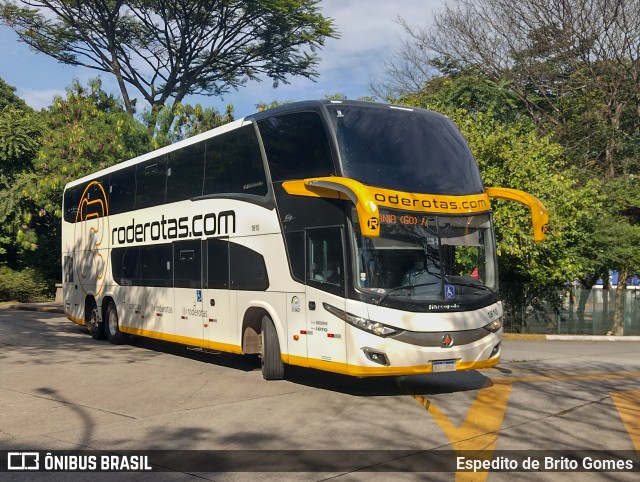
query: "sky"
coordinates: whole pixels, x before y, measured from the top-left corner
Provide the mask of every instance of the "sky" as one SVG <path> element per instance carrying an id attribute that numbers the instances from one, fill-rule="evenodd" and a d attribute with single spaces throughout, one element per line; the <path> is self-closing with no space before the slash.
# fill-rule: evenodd
<path id="1" fill-rule="evenodd" d="M 384 60 L 398 48 L 404 35 L 396 20 L 399 15 L 415 25 L 429 24 L 433 11 L 443 4 L 444 0 L 328 0 L 322 0 L 319 5 L 322 15 L 334 19 L 335 26 L 340 35 L 340 39 L 327 39 L 323 48 L 318 52 L 321 60 L 318 66 L 319 76 L 315 82 L 304 78 L 290 78 L 290 84 L 280 84 L 275 90 L 270 79 L 259 82 L 251 82 L 221 98 L 200 96 L 192 96 L 185 100 L 192 104 L 200 103 L 204 107 L 214 107 L 222 113 L 230 102 L 235 108 L 234 117 L 238 118 L 254 113 L 258 103 L 262 102 L 317 99 L 338 93 L 352 99 L 370 95 L 369 85 L 372 78 L 383 76 Z M 101 77 L 105 91 L 119 96 L 119 91 L 113 75 L 86 68 L 63 65 L 47 56 L 30 50 L 9 27 L 0 26 L 0 77 L 10 85 L 16 88 L 16 94 L 37 110 L 51 105 L 54 95 L 65 95 L 65 90 L 76 77 L 85 85 L 90 78 Z M 136 90 L 132 87 L 128 92 L 135 97 Z M 145 105 L 139 100 L 139 109 Z"/>

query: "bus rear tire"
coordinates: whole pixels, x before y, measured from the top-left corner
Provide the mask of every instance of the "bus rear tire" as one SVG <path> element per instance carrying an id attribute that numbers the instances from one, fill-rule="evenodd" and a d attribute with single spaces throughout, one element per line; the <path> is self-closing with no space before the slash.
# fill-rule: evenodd
<path id="1" fill-rule="evenodd" d="M 106 333 L 108 340 L 112 343 L 117 345 L 126 343 L 128 336 L 120 331 L 119 326 L 119 322 L 116 307 L 114 302 L 110 301 L 107 307 L 106 314 Z"/>
<path id="2" fill-rule="evenodd" d="M 261 365 L 263 378 L 266 380 L 279 380 L 284 378 L 284 363 L 282 362 L 281 355 L 277 333 L 274 325 L 272 321 L 267 315 L 262 318 L 262 325 L 261 336 L 262 340 L 261 355 Z"/>
<path id="3" fill-rule="evenodd" d="M 91 337 L 95 340 L 102 340 L 106 338 L 106 335 L 104 327 L 104 321 L 99 321 L 98 308 L 93 301 L 89 308 L 89 311 L 86 316 L 86 325 L 89 333 Z"/>

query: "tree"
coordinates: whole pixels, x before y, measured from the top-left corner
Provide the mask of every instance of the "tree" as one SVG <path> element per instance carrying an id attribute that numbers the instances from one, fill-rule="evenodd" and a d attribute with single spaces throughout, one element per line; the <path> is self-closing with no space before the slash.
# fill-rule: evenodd
<path id="1" fill-rule="evenodd" d="M 231 122 L 234 120 L 233 116 L 234 110 L 232 105 L 228 104 L 224 114 L 220 114 L 214 107 L 203 108 L 199 103 L 194 106 L 187 104 L 172 104 L 163 107 L 159 110 L 156 116 L 156 131 L 153 140 L 153 149 L 158 148 L 187 138 Z M 149 111 L 145 111 L 142 117 L 145 119 L 153 114 Z"/>
<path id="2" fill-rule="evenodd" d="M 33 159 L 40 146 L 40 139 L 43 126 L 40 115 L 27 107 L 23 100 L 14 95 L 15 89 L 0 79 L 0 261 L 15 266 L 17 261 L 15 242 L 1 212 L 11 212 L 10 198 L 7 193 L 15 183 L 15 178 L 25 171 L 31 168 Z"/>
<path id="3" fill-rule="evenodd" d="M 176 106 L 189 94 L 219 95 L 265 76 L 272 79 L 275 85 L 288 82 L 288 76 L 316 77 L 318 59 L 315 50 L 323 46 L 326 37 L 337 37 L 331 21 L 319 13 L 318 0 L 162 0 L 154 2 L 143 0 L 122 1 L 22 0 L 23 8 L 7 0 L 0 2 L 0 19 L 17 33 L 21 40 L 36 50 L 66 64 L 86 67 L 112 74 L 116 77 L 127 112 L 133 115 L 134 103 L 128 89 L 133 87 L 151 107 L 151 122 L 157 113 L 171 98 Z"/>
<path id="4" fill-rule="evenodd" d="M 18 173 L 10 184 L 5 186 L 0 195 L 0 222 L 10 236 L 20 255 L 21 266 L 35 267 L 52 279 L 59 279 L 59 248 L 62 193 L 66 183 L 92 172 L 136 156 L 151 149 L 145 126 L 126 113 L 121 102 L 104 92 L 98 79 L 93 79 L 86 88 L 77 81 L 68 89 L 66 98 L 56 97 L 51 107 L 44 114 L 40 143 L 28 168 Z"/>
<path id="5" fill-rule="evenodd" d="M 25 102 L 15 94 L 15 87 L 8 85 L 4 80 L 0 78 L 0 110 L 2 110 L 9 105 L 18 109 L 29 110 Z"/>
<path id="6" fill-rule="evenodd" d="M 627 278 L 632 274 L 640 272 L 640 251 L 638 247 L 640 243 L 640 180 L 633 176 L 623 178 L 603 181 L 602 191 L 607 191 L 607 204 L 593 223 L 590 254 L 596 266 L 603 267 L 600 269 L 607 278 L 609 269 L 618 271 L 618 280 L 615 298 L 613 315 L 610 332 L 614 335 L 624 335 L 624 310 L 625 292 L 627 285 Z"/>
<path id="7" fill-rule="evenodd" d="M 0 110 L 0 182 L 9 183 L 16 175 L 29 167 L 32 159 L 40 144 L 40 136 L 42 127 L 39 115 L 28 108 L 23 108 L 8 105 Z"/>
<path id="8" fill-rule="evenodd" d="M 424 105 L 428 105 L 449 110 L 461 109 L 471 114 L 482 112 L 491 112 L 496 119 L 503 122 L 520 121 L 527 117 L 526 110 L 517 96 L 503 83 L 496 82 L 474 70 L 449 72 L 445 75 L 439 76 L 433 76 L 416 92 L 407 96 L 414 99 Z"/>
<path id="9" fill-rule="evenodd" d="M 600 174 L 612 178 L 640 169 L 637 156 L 640 137 L 640 0 L 533 0 L 525 2 L 513 2 L 506 0 L 460 0 L 437 11 L 431 27 L 414 27 L 404 20 L 403 25 L 410 39 L 397 57 L 409 59 L 427 73 L 429 67 L 447 73 L 472 69 L 492 80 L 507 85 L 521 100 L 541 132 L 553 134 L 576 165 L 598 169 Z M 393 75 L 398 75 L 398 70 L 389 72 Z"/>
<path id="10" fill-rule="evenodd" d="M 421 42 L 422 29 L 413 26 L 405 19 L 398 15 L 397 22 L 409 37 L 401 41 L 399 48 L 384 60 L 384 70 L 385 74 L 381 77 L 371 79 L 369 87 L 374 96 L 383 99 L 400 98 L 405 95 L 418 94 L 439 69 L 432 63 L 433 59 L 425 51 L 425 47 Z"/>

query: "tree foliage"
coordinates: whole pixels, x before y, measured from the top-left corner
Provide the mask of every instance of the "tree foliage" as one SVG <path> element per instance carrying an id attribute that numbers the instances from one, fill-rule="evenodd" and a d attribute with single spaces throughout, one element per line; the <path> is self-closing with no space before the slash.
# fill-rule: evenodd
<path id="1" fill-rule="evenodd" d="M 8 85 L 4 80 L 0 78 L 0 110 L 3 110 L 6 106 L 11 106 L 18 109 L 25 110 L 29 110 L 25 102 L 15 94 L 15 87 Z"/>
<path id="2" fill-rule="evenodd" d="M 39 302 L 47 300 L 50 289 L 46 282 L 38 272 L 31 268 L 27 268 L 20 271 L 16 271 L 6 266 L 0 265 L 0 301 Z"/>
<path id="3" fill-rule="evenodd" d="M 194 106 L 185 103 L 165 106 L 159 110 L 155 116 L 148 110 L 142 115 L 148 125 L 151 121 L 156 123 L 155 133 L 153 137 L 153 148 L 157 148 L 174 143 L 228 123 L 234 121 L 234 108 L 230 103 L 223 114 L 211 107 L 204 108 L 199 103 Z"/>
<path id="4" fill-rule="evenodd" d="M 435 13 L 433 24 L 427 27 L 414 26 L 403 20 L 409 39 L 396 57 L 410 59 L 423 73 L 421 80 L 426 82 L 436 70 L 449 76 L 456 72 L 474 70 L 487 79 L 504 85 L 516 95 L 541 132 L 552 134 L 564 147 L 570 160 L 576 165 L 589 167 L 610 178 L 639 171 L 638 155 L 640 142 L 640 40 L 640 2 L 636 0 L 535 0 L 524 2 L 512 2 L 505 0 L 460 0 L 451 5 L 447 4 Z M 402 71 L 390 70 L 392 85 L 403 85 Z"/>
<path id="5" fill-rule="evenodd" d="M 66 98 L 57 97 L 48 111 L 44 112 L 37 151 L 33 152 L 28 167 L 16 174 L 10 183 L 5 184 L 0 192 L 0 221 L 11 240 L 11 256 L 4 260 L 15 267 L 24 265 L 38 268 L 54 280 L 59 277 L 59 244 L 62 192 L 66 183 L 89 173 L 146 152 L 150 147 L 145 126 L 127 114 L 121 102 L 103 91 L 99 80 L 94 79 L 85 88 L 76 80 L 67 91 Z"/>
<path id="6" fill-rule="evenodd" d="M 269 77 L 275 84 L 288 82 L 289 76 L 317 77 L 318 57 L 315 50 L 322 47 L 326 38 L 336 36 L 332 21 L 319 13 L 318 0 L 163 0 L 151 2 L 145 0 L 113 1 L 23 0 L 20 5 L 4 0 L 0 2 L 0 19 L 15 30 L 21 40 L 35 49 L 65 64 L 82 66 L 115 75 L 127 111 L 132 115 L 135 107 L 128 88 L 136 90 L 150 106 L 154 114 L 172 98 L 174 105 L 182 103 L 185 96 L 193 94 L 219 95 L 242 86 L 248 81 Z"/>
<path id="7" fill-rule="evenodd" d="M 21 172 L 29 167 L 34 156 L 40 145 L 40 136 L 42 128 L 41 116 L 29 109 L 24 109 L 8 105 L 0 111 L 0 182 L 8 182 Z"/>
<path id="8" fill-rule="evenodd" d="M 15 248 L 11 230 L 6 221 L 7 217 L 4 213 L 10 213 L 12 209 L 12 203 L 8 193 L 19 175 L 31 168 L 32 160 L 40 146 L 40 140 L 42 128 L 41 116 L 26 106 L 26 104 L 14 94 L 14 88 L 9 86 L 0 79 L 0 102 L 3 106 L 0 110 L 0 256 L 15 259 Z"/>

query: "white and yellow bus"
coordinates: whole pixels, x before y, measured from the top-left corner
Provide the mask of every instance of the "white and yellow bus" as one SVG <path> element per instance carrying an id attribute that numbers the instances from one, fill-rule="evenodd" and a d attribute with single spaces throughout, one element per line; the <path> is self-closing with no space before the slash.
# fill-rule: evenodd
<path id="1" fill-rule="evenodd" d="M 206 349 L 242 354 L 260 354 L 264 379 L 282 379 L 286 363 L 355 376 L 401 375 L 485 368 L 499 363 L 503 313 L 498 294 L 498 279 L 490 197 L 521 201 L 531 207 L 535 239 L 544 239 L 549 216 L 540 201 L 521 191 L 483 187 L 478 167 L 463 137 L 447 117 L 429 111 L 383 104 L 330 100 L 295 103 L 259 113 L 73 181 L 65 187 L 62 228 L 64 305 L 67 318 L 87 327 L 92 337 L 122 344 L 131 335 L 154 338 Z"/>

